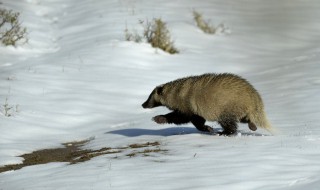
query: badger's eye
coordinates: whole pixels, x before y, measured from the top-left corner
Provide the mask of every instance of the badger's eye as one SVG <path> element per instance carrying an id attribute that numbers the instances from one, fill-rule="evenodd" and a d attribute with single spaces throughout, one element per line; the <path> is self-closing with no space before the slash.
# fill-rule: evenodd
<path id="1" fill-rule="evenodd" d="M 163 91 L 163 87 L 161 86 L 162 87 L 158 87 L 156 88 L 156 92 L 158 95 L 162 95 Z"/>

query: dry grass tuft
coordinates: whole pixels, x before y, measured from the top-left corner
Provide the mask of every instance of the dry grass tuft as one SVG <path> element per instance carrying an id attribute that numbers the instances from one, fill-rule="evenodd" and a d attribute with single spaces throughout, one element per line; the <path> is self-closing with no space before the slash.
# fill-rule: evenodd
<path id="1" fill-rule="evenodd" d="M 141 21 L 140 20 L 140 24 L 142 24 L 144 29 L 143 31 L 143 35 L 142 36 L 138 34 L 135 30 L 133 33 L 131 31 L 130 33 L 126 27 L 125 31 L 125 39 L 128 41 L 141 42 L 144 40 L 152 45 L 152 47 L 162 49 L 162 50 L 171 54 L 179 53 L 179 52 L 174 46 L 174 42 L 171 40 L 170 33 L 167 27 L 165 22 L 164 22 L 160 19 L 153 19 L 152 22 L 146 21 L 147 22 Z"/>
<path id="2" fill-rule="evenodd" d="M 202 16 L 202 14 L 194 10 L 193 12 L 193 16 L 196 23 L 198 27 L 199 28 L 204 32 L 208 34 L 213 34 L 217 31 L 216 30 L 210 23 L 209 25 L 209 21 L 205 21 Z"/>
<path id="3" fill-rule="evenodd" d="M 172 40 L 171 41 L 170 33 L 167 27 L 165 22 L 164 22 L 160 19 L 153 19 L 153 21 L 151 23 L 147 21 L 144 28 L 144 36 L 148 43 L 150 43 L 153 47 L 162 49 L 163 50 L 171 54 L 179 53 L 179 52 L 174 46 L 174 44 Z"/>
<path id="4" fill-rule="evenodd" d="M 27 30 L 25 27 L 21 27 L 21 24 L 19 20 L 20 13 L 9 10 L 4 9 L 0 9 L 0 42 L 6 46 L 11 46 L 9 45 L 16 46 L 18 42 L 27 43 L 28 40 L 27 35 Z"/>

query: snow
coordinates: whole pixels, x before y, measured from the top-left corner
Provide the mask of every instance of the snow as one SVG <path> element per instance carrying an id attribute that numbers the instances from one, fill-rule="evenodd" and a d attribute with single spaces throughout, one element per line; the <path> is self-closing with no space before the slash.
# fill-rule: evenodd
<path id="1" fill-rule="evenodd" d="M 320 182 L 320 116 L 320 75 L 320 66 L 318 62 L 320 55 L 320 2 L 316 0 L 305 2 L 297 0 L 274 1 L 232 0 L 197 1 L 193 0 L 175 1 L 120 0 L 116 1 L 37 0 L 17 1 L 3 0 L 0 6 L 20 12 L 23 25 L 29 30 L 29 43 L 17 48 L 0 46 L 0 101 L 3 106 L 6 100 L 13 109 L 11 117 L 6 117 L 2 106 L 0 117 L 0 166 L 23 162 L 23 158 L 17 156 L 40 149 L 62 147 L 61 143 L 91 139 L 85 148 L 119 147 L 131 144 L 158 141 L 166 152 L 153 154 L 149 157 L 139 156 L 130 158 L 121 153 L 96 157 L 89 161 L 73 165 L 65 163 L 53 163 L 26 167 L 19 170 L 0 173 L 0 190 L 34 189 L 168 189 L 281 189 L 285 190 L 304 189 L 318 189 Z M 169 112 L 164 107 L 145 111 L 141 105 L 155 86 L 183 76 L 200 74 L 209 72 L 229 72 L 238 74 L 249 80 L 258 90 L 263 97 L 269 119 L 280 132 L 274 136 L 261 129 L 253 133 L 244 125 L 240 125 L 238 137 L 225 137 L 200 133 L 191 124 L 179 126 L 171 125 L 158 125 L 150 120 L 155 115 Z M 153 48 L 149 44 L 124 41 L 124 29 L 142 31 L 139 21 L 157 17 L 162 18 L 167 24 L 176 47 L 180 50 L 179 54 L 171 55 Z M 215 25 L 222 23 L 228 28 L 228 32 L 209 35 L 202 33 L 192 20 L 192 9 L 200 12 Z M 208 123 L 215 128 L 221 128 L 217 123 Z"/>

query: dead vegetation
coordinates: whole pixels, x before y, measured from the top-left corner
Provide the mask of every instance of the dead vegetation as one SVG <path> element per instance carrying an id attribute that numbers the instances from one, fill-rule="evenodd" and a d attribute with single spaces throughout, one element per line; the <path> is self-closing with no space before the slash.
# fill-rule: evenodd
<path id="1" fill-rule="evenodd" d="M 110 154 L 115 154 L 129 151 L 131 153 L 125 153 L 125 156 L 130 157 L 138 156 L 139 155 L 148 156 L 152 153 L 166 152 L 168 150 L 160 149 L 160 143 L 156 141 L 154 142 L 150 142 L 138 144 L 131 144 L 127 146 L 123 147 L 114 148 L 106 147 L 96 150 L 84 149 L 80 149 L 89 141 L 82 141 L 76 142 L 64 143 L 62 148 L 48 149 L 41 150 L 35 151 L 31 153 L 22 155 L 20 157 L 24 158 L 23 163 L 19 164 L 5 165 L 7 166 L 0 167 L 0 173 L 11 170 L 17 170 L 22 168 L 28 166 L 43 164 L 54 162 L 67 162 L 70 164 L 75 164 L 87 161 L 95 157 Z M 117 156 L 113 158 L 119 158 L 118 154 Z"/>
<path id="2" fill-rule="evenodd" d="M 27 30 L 26 28 L 21 26 L 21 23 L 19 19 L 20 14 L 19 12 L 15 12 L 11 10 L 7 10 L 2 8 L 0 8 L 0 42 L 6 46 L 16 46 L 18 42 L 25 43 L 28 41 L 27 34 Z"/>
<path id="3" fill-rule="evenodd" d="M 160 144 L 160 143 L 156 141 L 157 142 L 149 142 L 142 144 L 133 144 L 129 145 L 129 148 L 135 149 L 139 149 L 149 147 L 157 147 L 152 149 L 148 148 L 143 150 L 138 151 L 134 151 L 126 155 L 126 156 L 131 157 L 133 157 L 138 155 L 149 156 L 149 153 L 156 153 L 161 152 L 165 152 L 168 150 L 161 149 L 159 148 Z"/>
<path id="4" fill-rule="evenodd" d="M 163 149 L 157 148 L 153 149 L 145 149 L 141 151 L 134 151 L 126 155 L 126 156 L 131 157 L 137 156 L 140 155 L 146 156 L 150 156 L 150 153 L 155 153 L 164 152 L 168 151 Z"/>
<path id="5" fill-rule="evenodd" d="M 222 23 L 216 26 L 213 26 L 210 21 L 211 20 L 205 20 L 202 15 L 202 14 L 198 12 L 195 10 L 193 10 L 193 17 L 196 24 L 199 29 L 201 29 L 204 33 L 209 34 L 220 34 L 224 33 L 225 34 L 229 34 L 230 32 L 229 28 L 227 27 Z"/>
<path id="6" fill-rule="evenodd" d="M 212 26 L 209 21 L 204 20 L 202 14 L 198 12 L 195 9 L 193 12 L 193 16 L 198 28 L 202 30 L 204 32 L 208 34 L 214 34 L 216 31 L 215 27 Z"/>
<path id="7" fill-rule="evenodd" d="M 8 103 L 8 99 L 7 97 L 3 105 L 1 105 L 1 112 L 2 112 L 4 116 L 9 117 L 14 116 L 16 112 L 17 114 L 19 111 L 19 105 L 16 105 L 14 106 Z"/>
<path id="8" fill-rule="evenodd" d="M 125 32 L 125 39 L 128 41 L 133 41 L 139 43 L 145 40 L 146 42 L 151 44 L 153 46 L 152 47 L 161 49 L 166 52 L 173 54 L 179 53 L 179 51 L 174 47 L 174 43 L 171 39 L 170 33 L 165 22 L 158 18 L 154 18 L 150 23 L 147 19 L 147 21 L 139 21 L 139 22 L 143 27 L 143 34 L 139 35 L 136 31 L 132 32 L 130 32 L 126 27 Z"/>
<path id="9" fill-rule="evenodd" d="M 143 148 L 153 146 L 160 146 L 160 143 L 156 141 L 157 142 L 149 142 L 142 144 L 132 144 L 128 146 L 131 148 Z"/>
<path id="10" fill-rule="evenodd" d="M 152 23 L 147 21 L 144 28 L 144 36 L 148 43 L 150 43 L 153 47 L 162 49 L 163 50 L 171 54 L 179 53 L 179 52 L 174 46 L 174 44 L 172 40 L 171 39 L 169 30 L 168 30 L 165 22 L 164 22 L 160 19 L 153 19 Z"/>

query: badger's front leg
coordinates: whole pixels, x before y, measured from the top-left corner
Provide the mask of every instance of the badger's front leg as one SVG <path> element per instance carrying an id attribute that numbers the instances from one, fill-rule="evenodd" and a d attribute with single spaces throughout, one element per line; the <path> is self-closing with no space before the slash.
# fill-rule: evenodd
<path id="1" fill-rule="evenodd" d="M 193 115 L 191 118 L 191 121 L 194 126 L 200 131 L 213 133 L 214 132 L 213 128 L 212 128 L 209 126 L 205 125 L 206 120 L 202 117 L 197 115 Z"/>
<path id="2" fill-rule="evenodd" d="M 164 115 L 160 115 L 153 117 L 153 119 L 156 123 L 161 124 L 169 123 L 169 124 L 173 123 L 178 125 L 181 124 L 185 124 L 191 122 L 199 131 L 208 132 L 213 132 L 213 129 L 205 124 L 205 119 L 197 115 L 193 115 L 187 116 L 189 115 L 182 114 L 176 111 L 174 111 Z"/>
<path id="3" fill-rule="evenodd" d="M 160 124 L 164 124 L 169 123 L 169 124 L 173 123 L 179 125 L 179 124 L 183 124 L 187 123 L 191 121 L 191 118 L 185 115 L 175 111 L 174 111 L 164 115 L 160 115 L 153 117 L 153 119 L 156 123 Z"/>

